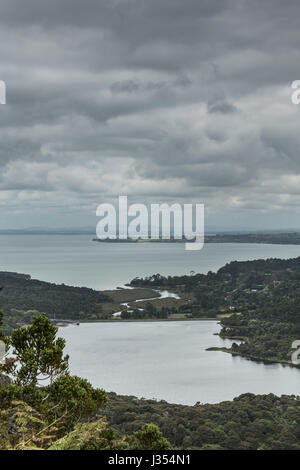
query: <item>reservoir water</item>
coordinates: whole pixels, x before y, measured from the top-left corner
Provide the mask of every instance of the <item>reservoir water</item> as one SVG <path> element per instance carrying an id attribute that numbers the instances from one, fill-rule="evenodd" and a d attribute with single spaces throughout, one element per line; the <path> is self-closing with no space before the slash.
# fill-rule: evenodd
<path id="1" fill-rule="evenodd" d="M 207 347 L 229 345 L 229 340 L 224 340 L 213 334 L 219 331 L 220 327 L 215 321 L 177 321 L 175 322 L 164 322 L 101 323 L 74 325 L 59 329 L 59 334 L 67 340 L 66 350 L 70 355 L 70 365 L 72 373 L 88 379 L 96 386 L 121 394 L 147 398 L 163 399 L 170 402 L 193 405 L 197 402 L 206 403 L 215 403 L 226 400 L 230 400 L 243 393 L 251 392 L 256 394 L 273 393 L 277 395 L 286 394 L 299 394 L 300 386 L 300 371 L 289 367 L 284 367 L 278 364 L 269 364 L 257 363 L 219 351 L 206 351 Z"/>

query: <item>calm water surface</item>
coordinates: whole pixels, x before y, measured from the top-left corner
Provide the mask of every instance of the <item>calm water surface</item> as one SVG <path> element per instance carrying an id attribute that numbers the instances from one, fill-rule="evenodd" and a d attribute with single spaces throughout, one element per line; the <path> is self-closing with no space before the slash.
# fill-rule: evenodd
<path id="1" fill-rule="evenodd" d="M 92 236 L 86 235 L 75 235 L 71 236 L 61 235 L 0 235 L 0 270 L 16 271 L 30 274 L 34 278 L 42 280 L 79 286 L 85 286 L 97 289 L 108 289 L 123 285 L 136 276 L 143 276 L 159 273 L 166 275 L 176 275 L 189 274 L 191 270 L 204 273 L 217 270 L 226 263 L 235 260 L 243 260 L 274 257 L 287 258 L 300 256 L 300 246 L 286 245 L 238 244 L 207 244 L 201 251 L 186 251 L 183 244 L 166 244 L 152 243 L 130 244 L 102 243 L 92 242 Z"/>
<path id="2" fill-rule="evenodd" d="M 225 400 L 229 400 L 240 394 L 250 392 L 254 393 L 299 394 L 300 386 L 300 371 L 279 365 L 266 365 L 249 361 L 223 352 L 205 351 L 210 346 L 230 345 L 230 340 L 225 341 L 214 335 L 221 327 L 214 321 L 175 322 L 153 322 L 149 323 L 133 322 L 120 324 L 104 323 L 84 324 L 60 328 L 59 334 L 67 340 L 66 350 L 70 355 L 71 373 L 87 378 L 95 385 L 122 394 L 148 398 L 164 399 L 170 402 L 193 405 L 198 401 L 204 403 L 215 403 Z"/>

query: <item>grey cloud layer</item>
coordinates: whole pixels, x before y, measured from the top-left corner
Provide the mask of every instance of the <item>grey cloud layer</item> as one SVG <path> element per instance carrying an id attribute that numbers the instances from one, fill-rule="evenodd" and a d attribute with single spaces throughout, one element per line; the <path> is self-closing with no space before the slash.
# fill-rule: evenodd
<path id="1" fill-rule="evenodd" d="M 134 0 L 80 1 L 2 0 L 0 6 L 0 48 L 1 78 L 7 82 L 7 106 L 0 106 L 0 204 L 3 211 L 32 211 L 32 207 L 53 207 L 56 212 L 65 211 L 66 200 L 70 210 L 92 211 L 97 203 L 122 193 L 140 200 L 191 200 L 205 202 L 210 212 L 219 211 L 222 204 L 229 211 L 298 212 L 300 172 L 299 145 L 300 108 L 291 104 L 291 81 L 299 79 L 300 35 L 298 24 L 300 5 L 298 1 L 258 0 L 251 1 L 229 0 Z"/>

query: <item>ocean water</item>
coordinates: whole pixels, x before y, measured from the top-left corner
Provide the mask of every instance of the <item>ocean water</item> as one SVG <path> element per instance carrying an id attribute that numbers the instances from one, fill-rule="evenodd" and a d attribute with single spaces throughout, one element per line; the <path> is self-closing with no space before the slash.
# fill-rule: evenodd
<path id="1" fill-rule="evenodd" d="M 185 251 L 184 244 L 150 243 L 101 243 L 92 241 L 92 236 L 86 235 L 0 235 L 0 270 L 15 271 L 29 274 L 34 278 L 47 281 L 72 285 L 89 287 L 97 289 L 108 289 L 123 285 L 137 276 L 145 276 L 157 273 L 165 275 L 177 275 L 188 274 L 192 271 L 204 273 L 217 270 L 226 263 L 235 260 L 243 260 L 274 257 L 285 258 L 300 256 L 300 246 L 288 245 L 238 244 L 207 244 L 201 251 Z"/>

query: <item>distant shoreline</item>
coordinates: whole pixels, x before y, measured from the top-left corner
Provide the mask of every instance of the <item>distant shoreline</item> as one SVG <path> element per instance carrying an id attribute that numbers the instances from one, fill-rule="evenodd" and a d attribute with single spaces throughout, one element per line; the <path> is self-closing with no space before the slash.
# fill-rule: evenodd
<path id="1" fill-rule="evenodd" d="M 232 234 L 224 234 L 206 235 L 204 238 L 204 243 L 225 243 L 270 244 L 293 245 L 300 245 L 300 232 L 291 232 L 287 233 L 254 233 Z M 191 242 L 194 240 L 188 240 L 184 237 L 181 239 L 176 239 L 172 238 L 168 239 L 153 239 L 149 238 L 145 239 L 128 239 L 124 240 L 116 239 L 108 239 L 102 240 L 97 238 L 93 238 L 93 241 L 100 243 L 151 243 L 182 243 Z"/>
<path id="2" fill-rule="evenodd" d="M 294 231 L 290 230 L 285 232 L 276 231 L 264 232 L 242 232 L 236 231 L 226 232 L 209 232 L 204 238 L 204 244 L 233 244 L 237 243 L 242 244 L 262 244 L 295 245 L 300 245 L 300 231 L 296 230 Z M 128 239 L 124 240 L 116 239 L 109 239 L 101 240 L 95 237 L 95 232 L 91 229 L 84 230 L 76 229 L 61 229 L 45 230 L 36 228 L 31 230 L 7 229 L 0 230 L 0 236 L 59 236 L 64 236 L 68 237 L 75 236 L 85 236 L 98 243 L 109 243 L 116 244 L 136 243 L 140 244 L 159 243 L 168 244 L 192 242 L 194 240 L 188 240 L 184 237 L 181 239 L 175 239 L 171 237 L 170 239 L 153 239 L 149 238 L 145 239 Z"/>
<path id="3" fill-rule="evenodd" d="M 157 319 L 153 318 L 143 319 L 123 319 L 116 317 L 113 319 L 108 319 L 90 320 L 86 320 L 80 321 L 79 325 L 75 322 L 71 320 L 68 322 L 68 320 L 63 320 L 67 323 L 64 325 L 59 325 L 63 322 L 57 321 L 54 325 L 60 328 L 66 327 L 72 325 L 79 326 L 82 324 L 99 323 L 142 323 L 165 322 L 175 322 L 206 321 L 212 321 L 218 324 L 220 320 L 217 318 L 202 317 L 200 318 L 173 318 Z"/>

